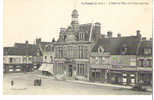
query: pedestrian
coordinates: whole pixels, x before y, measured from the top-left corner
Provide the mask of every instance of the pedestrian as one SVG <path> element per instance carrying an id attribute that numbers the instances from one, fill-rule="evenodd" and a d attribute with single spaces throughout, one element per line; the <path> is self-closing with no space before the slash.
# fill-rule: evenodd
<path id="1" fill-rule="evenodd" d="M 39 80 L 40 84 L 39 85 L 41 86 L 42 81 L 40 77 L 40 82 Z"/>
<path id="2" fill-rule="evenodd" d="M 15 86 L 14 85 L 14 81 L 12 79 L 11 81 L 11 87 Z"/>

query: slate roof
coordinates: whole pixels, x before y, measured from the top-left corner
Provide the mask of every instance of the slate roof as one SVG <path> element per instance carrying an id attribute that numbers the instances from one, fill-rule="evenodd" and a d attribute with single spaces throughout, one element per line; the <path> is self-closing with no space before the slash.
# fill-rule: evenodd
<path id="1" fill-rule="evenodd" d="M 15 43 L 14 47 L 5 47 L 3 48 L 4 52 L 3 54 L 6 55 L 18 55 L 25 56 L 23 55 L 35 56 L 37 52 L 37 48 L 36 45 L 32 44 L 28 44 L 26 47 L 26 44 L 22 43 Z"/>
<path id="2" fill-rule="evenodd" d="M 127 52 L 125 52 L 125 55 L 136 55 L 137 46 L 139 42 L 139 40 L 137 36 L 126 36 L 128 37 L 124 37 L 116 38 L 118 37 L 108 38 L 103 38 L 98 40 L 92 49 L 92 52 L 97 52 L 99 47 L 102 46 L 104 50 L 104 52 L 108 52 L 112 55 L 121 55 L 122 52 L 124 48 L 127 48 Z"/>
<path id="3" fill-rule="evenodd" d="M 92 23 L 87 23 L 89 24 L 80 24 L 79 26 L 79 30 L 76 35 L 77 39 L 78 42 L 79 37 L 79 33 L 84 33 L 85 37 L 84 35 L 85 39 L 85 41 L 89 41 L 90 33 L 92 25 Z M 96 34 L 101 30 L 95 27 L 97 26 L 94 24 L 101 24 L 97 22 L 98 23 L 94 23 L 92 30 L 92 36 L 90 37 L 95 38 L 96 38 Z M 67 35 L 69 27 L 67 28 L 66 28 L 64 32 L 61 34 L 63 34 Z M 57 41 L 60 42 L 60 40 Z"/>

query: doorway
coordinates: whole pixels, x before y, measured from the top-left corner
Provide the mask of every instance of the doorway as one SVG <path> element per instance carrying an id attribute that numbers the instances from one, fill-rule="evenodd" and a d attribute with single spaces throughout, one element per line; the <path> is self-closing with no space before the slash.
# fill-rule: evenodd
<path id="1" fill-rule="evenodd" d="M 73 68 L 72 70 L 72 65 L 69 65 L 68 71 L 69 73 L 69 77 L 72 77 L 72 72 Z"/>

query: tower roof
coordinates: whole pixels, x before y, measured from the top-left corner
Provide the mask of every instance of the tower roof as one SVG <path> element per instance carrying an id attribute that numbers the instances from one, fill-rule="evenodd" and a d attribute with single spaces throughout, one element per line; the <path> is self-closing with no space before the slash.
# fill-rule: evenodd
<path id="1" fill-rule="evenodd" d="M 77 10 L 75 8 L 72 12 L 72 17 L 78 17 L 79 15 Z"/>

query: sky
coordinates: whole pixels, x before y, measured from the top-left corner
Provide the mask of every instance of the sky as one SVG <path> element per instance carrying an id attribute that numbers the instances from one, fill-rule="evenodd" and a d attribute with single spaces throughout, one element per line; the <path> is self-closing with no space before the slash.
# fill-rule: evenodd
<path id="1" fill-rule="evenodd" d="M 4 28 L 3 41 L 3 45 L 6 46 L 13 46 L 15 42 L 24 43 L 27 39 L 30 43 L 34 43 L 34 42 L 36 38 L 41 38 L 43 42 L 44 41 L 52 41 L 53 36 L 57 39 L 59 35 L 59 31 L 61 27 L 65 27 L 66 28 L 70 25 L 71 21 L 71 14 L 73 10 L 73 9 L 77 9 L 79 14 L 79 24 L 91 23 L 100 22 L 101 24 L 101 33 L 104 34 L 109 30 L 113 32 L 113 36 L 117 36 L 118 33 L 121 33 L 122 36 L 125 36 L 136 35 L 136 30 L 140 30 L 142 35 L 143 36 L 148 38 L 152 37 L 152 0 L 4 0 L 4 9 L 3 24 Z M 126 4 L 126 3 L 131 2 L 133 3 L 131 4 Z M 134 2 L 141 3 L 139 4 L 135 4 Z M 123 4 L 120 2 L 125 2 L 125 4 Z"/>

